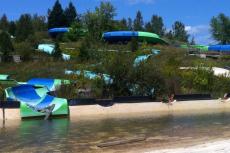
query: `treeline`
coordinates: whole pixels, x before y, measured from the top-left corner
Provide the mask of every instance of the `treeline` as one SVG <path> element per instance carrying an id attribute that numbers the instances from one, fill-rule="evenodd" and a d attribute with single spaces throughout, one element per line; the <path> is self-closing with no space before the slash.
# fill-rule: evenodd
<path id="1" fill-rule="evenodd" d="M 96 40 L 101 40 L 101 34 L 106 31 L 123 30 L 128 30 L 143 31 L 152 32 L 170 40 L 175 40 L 181 42 L 189 43 L 189 35 L 185 28 L 185 24 L 179 21 L 175 21 L 172 26 L 171 30 L 166 30 L 162 16 L 152 15 L 151 20 L 144 23 L 144 21 L 141 11 L 137 11 L 135 19 L 128 18 L 124 18 L 120 20 L 115 20 L 114 18 L 116 15 L 116 8 L 109 2 L 101 2 L 99 6 L 95 7 L 95 11 L 88 11 L 82 14 L 78 13 L 73 3 L 71 1 L 68 6 L 68 7 L 64 9 L 59 1 L 57 0 L 52 8 L 47 11 L 49 17 L 37 15 L 22 14 L 17 21 L 8 21 L 7 17 L 5 14 L 1 17 L 0 22 L 0 29 L 3 31 L 7 31 L 10 35 L 15 36 L 17 41 L 24 41 L 30 36 L 36 34 L 36 32 L 46 32 L 48 29 L 56 27 L 68 27 L 79 28 L 87 30 L 89 36 Z M 230 41 L 230 18 L 224 14 L 220 14 L 219 16 L 212 18 L 210 22 L 211 30 L 212 35 L 215 40 L 222 44 L 228 44 Z M 194 38 L 192 38 L 190 43 L 194 44 Z"/>
<path id="2" fill-rule="evenodd" d="M 145 22 L 144 21 L 141 11 L 137 11 L 135 19 L 128 18 L 124 18 L 120 20 L 115 20 L 114 18 L 116 15 L 116 8 L 109 2 L 101 2 L 99 6 L 95 7 L 95 11 L 88 11 L 83 14 L 79 14 L 76 9 L 72 2 L 69 3 L 68 7 L 64 9 L 58 0 L 54 4 L 53 8 L 48 10 L 48 19 L 44 16 L 26 14 L 22 14 L 18 21 L 8 21 L 7 17 L 4 13 L 0 21 L 0 30 L 7 31 L 10 35 L 15 36 L 17 41 L 25 41 L 29 36 L 37 32 L 46 31 L 51 28 L 60 27 L 76 27 L 76 24 L 78 24 L 77 28 L 87 29 L 89 36 L 93 37 L 93 39 L 100 40 L 102 33 L 106 31 L 123 30 L 128 30 L 143 31 L 152 32 L 167 38 L 171 40 L 174 39 L 183 42 L 188 42 L 189 36 L 185 29 L 185 25 L 181 22 L 177 20 L 172 26 L 172 31 L 167 31 L 162 17 L 157 15 L 152 15 L 151 21 Z"/>

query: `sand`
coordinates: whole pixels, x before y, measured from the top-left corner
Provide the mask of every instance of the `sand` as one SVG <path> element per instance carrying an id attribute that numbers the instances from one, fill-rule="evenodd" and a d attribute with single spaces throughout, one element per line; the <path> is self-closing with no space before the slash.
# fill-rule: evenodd
<path id="1" fill-rule="evenodd" d="M 218 141 L 214 142 L 206 143 L 200 145 L 196 145 L 191 147 L 184 148 L 168 149 L 159 150 L 147 152 L 144 153 L 230 153 L 230 140 L 221 140 L 223 141 Z"/>
<path id="2" fill-rule="evenodd" d="M 144 116 L 147 114 L 153 114 L 153 116 L 158 117 L 166 115 L 190 115 L 194 114 L 197 115 L 202 114 L 217 113 L 226 112 L 230 112 L 230 103 L 224 103 L 219 101 L 221 100 L 200 100 L 198 101 L 175 102 L 173 105 L 164 104 L 166 103 L 156 102 L 143 103 L 123 104 L 114 104 L 113 106 L 109 107 L 103 107 L 98 105 L 82 106 L 71 106 L 69 107 L 70 111 L 70 118 L 79 118 L 77 119 L 91 118 L 95 119 L 96 118 L 122 118 L 125 116 L 127 117 Z M 8 120 L 20 120 L 20 109 L 5 109 L 5 119 Z M 2 120 L 3 119 L 2 110 L 0 110 L 0 120 Z"/>

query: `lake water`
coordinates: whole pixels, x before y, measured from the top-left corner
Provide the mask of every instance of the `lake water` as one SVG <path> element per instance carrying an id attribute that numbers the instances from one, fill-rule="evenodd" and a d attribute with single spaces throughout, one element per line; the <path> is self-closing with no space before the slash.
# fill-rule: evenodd
<path id="1" fill-rule="evenodd" d="M 159 147 L 185 143 L 192 143 L 200 141 L 214 140 L 220 138 L 230 138 L 230 114 L 217 114 L 197 116 L 171 116 L 171 115 L 158 118 L 151 116 L 136 118 L 110 119 L 91 120 L 65 119 L 53 119 L 48 121 L 38 120 L 26 120 L 15 122 L 6 121 L 5 125 L 0 122 L 0 152 L 127 152 L 129 151 L 134 152 L 144 147 L 145 149 L 149 147 Z M 97 145 L 103 142 L 108 142 L 118 140 L 123 140 L 129 138 L 133 138 L 135 137 L 147 137 L 145 141 L 104 148 L 97 147 Z"/>

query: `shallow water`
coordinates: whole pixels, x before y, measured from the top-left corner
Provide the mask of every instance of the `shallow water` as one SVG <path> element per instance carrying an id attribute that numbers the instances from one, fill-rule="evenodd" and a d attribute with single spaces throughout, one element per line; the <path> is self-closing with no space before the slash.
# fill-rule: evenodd
<path id="1" fill-rule="evenodd" d="M 129 151 L 134 152 L 135 148 L 142 147 L 157 147 L 167 145 L 177 144 L 184 141 L 190 140 L 191 142 L 203 140 L 203 141 L 221 138 L 230 138 L 230 114 L 217 114 L 197 116 L 165 116 L 160 118 L 156 118 L 152 116 L 147 116 L 139 118 L 108 119 L 93 120 L 63 119 L 53 119 L 48 121 L 38 120 L 27 120 L 19 121 L 18 123 L 6 121 L 5 125 L 0 122 L 0 152 L 124 152 Z M 125 144 L 123 145 L 105 148 L 98 148 L 97 145 L 103 142 L 118 140 L 122 140 L 134 137 L 147 137 L 145 141 L 132 144 Z"/>

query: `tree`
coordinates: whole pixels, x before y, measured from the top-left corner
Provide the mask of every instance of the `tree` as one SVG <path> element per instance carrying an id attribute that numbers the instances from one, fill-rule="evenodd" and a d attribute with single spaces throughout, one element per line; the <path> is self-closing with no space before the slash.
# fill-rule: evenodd
<path id="1" fill-rule="evenodd" d="M 133 23 L 131 18 L 128 18 L 128 24 L 127 22 L 128 30 L 132 31 L 133 29 Z"/>
<path id="2" fill-rule="evenodd" d="M 184 42 L 188 42 L 188 38 L 189 36 L 186 30 L 185 31 L 185 26 L 182 22 L 178 21 L 176 21 L 173 26 L 173 35 L 176 40 Z"/>
<path id="3" fill-rule="evenodd" d="M 145 31 L 150 32 L 152 32 L 152 26 L 150 22 L 147 22 L 145 25 Z"/>
<path id="4" fill-rule="evenodd" d="M 2 53 L 2 57 L 3 61 L 7 61 L 10 54 L 10 53 L 14 51 L 14 48 L 12 43 L 11 40 L 10 36 L 7 32 L 3 31 L 4 32 L 0 33 L 0 41 L 1 39 L 0 44 L 0 52 Z"/>
<path id="5" fill-rule="evenodd" d="M 217 16 L 218 17 L 213 17 L 211 20 L 210 24 L 211 28 L 211 32 L 214 39 L 218 41 L 218 42 L 222 44 L 226 44 L 230 43 L 230 18 L 222 13 Z"/>
<path id="6" fill-rule="evenodd" d="M 128 30 L 127 20 L 124 18 L 121 20 L 120 19 L 119 26 L 119 30 Z"/>
<path id="7" fill-rule="evenodd" d="M 100 23 L 98 19 L 98 15 L 97 17 L 96 13 L 90 12 L 89 11 L 85 14 L 84 18 L 84 22 L 86 26 L 86 27 L 88 30 L 88 37 L 90 37 L 92 39 L 100 39 L 101 37 L 101 35 L 102 31 L 100 27 Z"/>
<path id="8" fill-rule="evenodd" d="M 74 6 L 72 2 L 70 2 L 68 8 L 65 9 L 64 13 L 66 20 L 66 26 L 70 26 L 76 19 L 77 15 L 76 8 Z"/>
<path id="9" fill-rule="evenodd" d="M 173 39 L 173 33 L 171 29 L 170 31 L 166 33 L 166 37 L 171 40 Z"/>
<path id="10" fill-rule="evenodd" d="M 46 17 L 44 16 L 40 16 L 36 14 L 34 16 L 33 14 L 32 21 L 33 27 L 35 31 L 46 31 L 47 29 Z"/>
<path id="11" fill-rule="evenodd" d="M 79 38 L 83 36 L 85 32 L 84 31 L 82 28 L 82 26 L 80 22 L 76 22 L 75 20 L 74 24 L 73 22 L 70 28 L 68 33 L 66 33 L 67 38 L 72 41 L 76 41 L 80 39 Z"/>
<path id="12" fill-rule="evenodd" d="M 4 13 L 0 20 L 0 29 L 4 31 L 8 31 L 9 29 L 9 23 L 6 15 Z"/>
<path id="13" fill-rule="evenodd" d="M 87 38 L 86 36 L 86 38 L 82 40 L 81 45 L 79 49 L 80 53 L 79 51 L 79 58 L 81 61 L 85 61 L 89 60 L 91 55 L 90 54 L 90 49 L 89 51 L 90 47 L 90 44 Z"/>
<path id="14" fill-rule="evenodd" d="M 153 15 L 151 21 L 152 31 L 151 32 L 155 33 L 161 36 L 163 36 L 165 32 L 165 30 L 163 21 L 162 17 L 155 15 Z"/>
<path id="15" fill-rule="evenodd" d="M 55 59 L 60 60 L 62 59 L 62 50 L 61 50 L 58 42 L 55 42 L 55 47 L 53 52 L 52 55 Z"/>
<path id="16" fill-rule="evenodd" d="M 114 6 L 109 2 L 101 2 L 99 7 L 96 7 L 95 12 L 97 15 L 100 22 L 100 27 L 102 31 L 108 31 L 112 30 L 114 25 L 113 24 L 113 19 L 115 15 L 116 15 Z"/>
<path id="17" fill-rule="evenodd" d="M 16 25 L 14 21 L 11 21 L 9 24 L 9 30 L 8 30 L 11 35 L 14 36 L 15 36 L 16 32 Z"/>
<path id="18" fill-rule="evenodd" d="M 88 35 L 94 39 L 101 39 L 101 36 L 104 31 L 110 31 L 114 29 L 114 21 L 113 19 L 115 15 L 116 15 L 114 6 L 109 2 L 101 2 L 100 6 L 95 8 L 95 12 L 89 12 L 89 11 L 85 14 L 84 18 L 84 22 L 88 30 Z"/>
<path id="19" fill-rule="evenodd" d="M 17 21 L 16 36 L 16 40 L 20 42 L 25 40 L 29 37 L 27 36 L 34 34 L 34 32 L 31 16 L 28 14 L 25 14 L 21 15 L 21 16 L 18 22 Z"/>
<path id="20" fill-rule="evenodd" d="M 139 31 L 143 30 L 143 24 L 144 24 L 142 15 L 140 11 L 138 9 L 135 20 L 134 21 L 134 30 L 136 31 L 140 30 Z"/>
<path id="21" fill-rule="evenodd" d="M 50 28 L 61 27 L 66 26 L 65 15 L 64 15 L 62 7 L 59 1 L 60 0 L 57 0 L 54 5 L 52 9 L 53 10 L 49 10 L 48 19 L 48 26 L 49 30 Z"/>
<path id="22" fill-rule="evenodd" d="M 196 44 L 194 36 L 193 36 L 190 42 L 190 45 L 195 45 Z"/>

